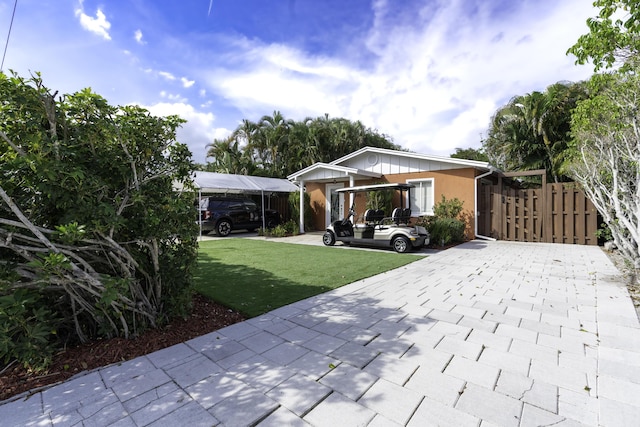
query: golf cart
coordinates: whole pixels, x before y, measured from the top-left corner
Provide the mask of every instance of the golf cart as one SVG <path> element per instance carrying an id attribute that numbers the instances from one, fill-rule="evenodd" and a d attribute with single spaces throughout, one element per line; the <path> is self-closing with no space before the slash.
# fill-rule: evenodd
<path id="1" fill-rule="evenodd" d="M 398 253 L 407 252 L 414 248 L 418 249 L 429 244 L 429 234 L 423 226 L 410 226 L 411 208 L 404 208 L 404 191 L 409 194 L 413 184 L 385 184 L 369 185 L 338 189 L 336 192 L 343 193 L 353 193 L 352 205 L 346 218 L 335 221 L 328 226 L 323 236 L 323 243 L 328 246 L 333 246 L 337 240 L 347 245 L 351 244 L 386 248 L 391 247 Z M 401 207 L 394 208 L 391 216 L 386 216 L 383 210 L 367 209 L 361 217 L 356 217 L 355 206 L 356 194 L 383 190 L 400 190 Z"/>

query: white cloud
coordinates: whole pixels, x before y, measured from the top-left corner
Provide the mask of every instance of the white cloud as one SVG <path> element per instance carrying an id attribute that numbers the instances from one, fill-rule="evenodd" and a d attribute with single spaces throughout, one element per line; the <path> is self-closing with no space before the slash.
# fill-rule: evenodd
<path id="1" fill-rule="evenodd" d="M 85 14 L 83 8 L 83 3 L 81 0 L 79 8 L 75 10 L 75 14 L 79 19 L 81 26 L 86 30 L 100 36 L 106 40 L 112 40 L 108 32 L 111 27 L 111 23 L 107 20 L 105 15 L 101 9 L 97 9 L 96 16 L 95 18 Z"/>
<path id="2" fill-rule="evenodd" d="M 185 98 L 181 95 L 177 93 L 168 93 L 167 91 L 163 90 L 161 91 L 160 92 L 160 97 L 171 101 L 178 102 L 187 102 L 187 99 Z"/>
<path id="3" fill-rule="evenodd" d="M 143 40 L 143 34 L 141 30 L 139 29 L 137 29 L 134 33 L 134 37 L 137 43 L 143 45 L 147 43 Z"/>
<path id="4" fill-rule="evenodd" d="M 176 80 L 176 78 L 172 73 L 164 71 L 161 71 L 157 73 L 159 74 L 159 75 L 167 80 L 171 81 Z"/>
<path id="5" fill-rule="evenodd" d="M 195 81 L 193 80 L 189 80 L 185 77 L 183 77 L 180 79 L 184 88 L 189 88 L 194 85 Z"/>
<path id="6" fill-rule="evenodd" d="M 214 88 L 226 98 L 233 100 L 234 105 L 250 116 L 268 114 L 279 108 L 287 117 L 301 119 L 308 115 L 322 115 L 326 113 L 333 115 L 344 113 L 348 95 L 359 79 L 359 72 L 338 60 L 326 57 L 308 57 L 301 50 L 281 45 L 267 45 L 244 39 L 235 41 L 239 53 L 229 61 L 244 63 L 240 68 L 225 69 L 221 68 L 210 71 L 207 80 Z"/>
<path id="7" fill-rule="evenodd" d="M 495 2 L 478 4 L 478 9 L 471 15 L 467 1 L 427 2 L 423 8 L 405 16 L 391 2 L 380 0 L 374 3 L 374 23 L 360 48 L 373 58 L 372 66 L 365 68 L 348 57 L 317 56 L 283 44 L 266 45 L 255 39 L 238 39 L 232 45 L 234 51 L 226 59 L 234 68 L 210 70 L 207 82 L 226 99 L 241 110 L 245 118 L 251 119 L 278 109 L 292 119 L 328 114 L 357 120 L 393 137 L 396 143 L 414 150 L 429 153 L 450 154 L 454 148 L 479 147 L 493 113 L 513 96 L 544 88 L 560 80 L 582 81 L 592 73 L 588 67 L 576 67 L 564 53 L 586 29 L 586 18 L 595 14 L 591 5 L 580 0 L 561 2 L 545 2 L 546 7 L 525 0 L 510 8 L 489 10 L 487 4 L 496 6 Z"/>

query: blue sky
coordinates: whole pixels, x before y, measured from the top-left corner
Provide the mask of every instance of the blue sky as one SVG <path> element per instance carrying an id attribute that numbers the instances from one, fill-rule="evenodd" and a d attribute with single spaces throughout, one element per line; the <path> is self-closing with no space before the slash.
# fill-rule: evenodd
<path id="1" fill-rule="evenodd" d="M 89 87 L 115 105 L 140 104 L 156 115 L 177 114 L 189 121 L 178 133 L 178 139 L 190 146 L 195 162 L 205 162 L 206 144 L 229 135 L 243 119 L 256 120 L 279 109 L 286 118 L 297 120 L 325 115 L 363 121 L 366 126 L 391 136 L 396 144 L 420 153 L 449 156 L 456 148 L 479 147 L 493 113 L 513 96 L 540 90 L 555 82 L 585 80 L 591 75 L 592 66 L 578 66 L 564 52 L 587 30 L 586 19 L 597 14 L 588 0 L 127 0 L 19 0 L 4 64 L 4 71 L 11 69 L 26 77 L 31 72 L 41 72 L 46 86 L 65 94 Z M 0 42 L 3 50 L 15 0 L 0 0 Z"/>

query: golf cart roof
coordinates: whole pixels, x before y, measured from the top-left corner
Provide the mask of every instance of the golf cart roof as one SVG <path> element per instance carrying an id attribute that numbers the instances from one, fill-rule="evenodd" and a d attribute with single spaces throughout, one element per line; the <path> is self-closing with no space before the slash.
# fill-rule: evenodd
<path id="1" fill-rule="evenodd" d="M 382 190 L 407 190 L 416 187 L 412 184 L 398 183 L 390 183 L 388 184 L 378 184 L 370 185 L 358 186 L 336 189 L 335 191 L 339 193 L 345 192 L 346 193 L 364 192 Z"/>

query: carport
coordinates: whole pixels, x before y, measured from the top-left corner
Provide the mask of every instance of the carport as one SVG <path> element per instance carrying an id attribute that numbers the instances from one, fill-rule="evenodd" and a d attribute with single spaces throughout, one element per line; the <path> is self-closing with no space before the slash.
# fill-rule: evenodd
<path id="1" fill-rule="evenodd" d="M 272 178 L 264 177 L 197 171 L 192 175 L 195 188 L 198 190 L 198 203 L 202 198 L 202 194 L 261 194 L 262 205 L 263 229 L 265 226 L 265 217 L 264 213 L 265 205 L 264 200 L 265 196 L 274 193 L 289 193 L 298 191 L 298 186 L 285 179 Z M 202 228 L 201 219 L 199 219 L 201 228 Z"/>

